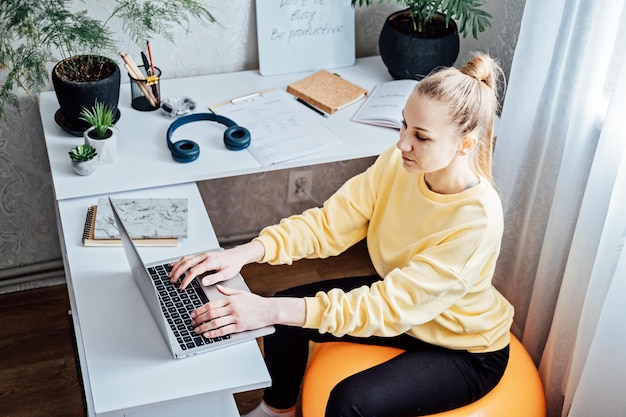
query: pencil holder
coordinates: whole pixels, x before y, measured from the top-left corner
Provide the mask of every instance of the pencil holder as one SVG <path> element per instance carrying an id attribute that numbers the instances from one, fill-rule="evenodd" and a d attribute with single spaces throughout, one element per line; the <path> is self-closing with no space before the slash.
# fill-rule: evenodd
<path id="1" fill-rule="evenodd" d="M 145 75 L 144 79 L 138 79 L 129 74 L 131 91 L 131 106 L 135 109 L 141 111 L 151 111 L 159 109 L 160 105 L 160 83 L 161 71 L 158 67 L 154 67 L 154 74 L 149 75 Z M 137 67 L 145 74 L 145 70 L 144 66 Z"/>

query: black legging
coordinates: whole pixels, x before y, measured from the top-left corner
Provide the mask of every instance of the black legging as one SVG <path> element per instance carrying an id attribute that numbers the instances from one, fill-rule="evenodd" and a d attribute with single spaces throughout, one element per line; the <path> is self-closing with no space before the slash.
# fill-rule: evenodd
<path id="1" fill-rule="evenodd" d="M 500 351 L 480 354 L 448 349 L 428 344 L 407 335 L 389 338 L 375 337 L 362 338 L 346 337 L 339 338 L 313 330 L 287 326 L 276 326 L 276 332 L 264 339 L 265 360 L 272 378 L 272 386 L 264 391 L 264 400 L 268 405 L 278 408 L 290 408 L 296 403 L 307 362 L 310 340 L 315 342 L 342 341 L 398 347 L 407 351 L 384 363 L 351 376 L 339 383 L 332 391 L 327 405 L 326 417 L 366 416 L 391 417 L 426 415 L 456 408 L 471 403 L 485 395 L 499 382 L 507 365 L 509 352 L 508 346 Z M 324 281 L 297 287 L 281 292 L 276 296 L 304 297 L 333 288 L 341 288 L 346 291 L 380 280 L 379 276 L 369 276 Z"/>

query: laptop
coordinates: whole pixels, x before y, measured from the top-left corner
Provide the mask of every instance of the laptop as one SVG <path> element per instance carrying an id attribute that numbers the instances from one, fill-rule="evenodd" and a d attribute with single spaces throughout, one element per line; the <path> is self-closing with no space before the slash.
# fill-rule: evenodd
<path id="1" fill-rule="evenodd" d="M 115 204 L 115 199 L 109 198 L 124 250 L 135 281 L 144 299 L 172 354 L 176 358 L 184 358 L 247 341 L 272 333 L 275 329 L 271 326 L 253 330 L 236 333 L 213 339 L 208 339 L 195 333 L 191 325 L 190 312 L 209 301 L 224 297 L 214 285 L 207 287 L 202 286 L 199 282 L 200 277 L 193 280 L 183 291 L 169 281 L 170 264 L 181 257 L 168 259 L 147 264 L 143 262 L 138 251 L 119 216 Z M 223 286 L 250 291 L 240 273 L 228 280 L 221 282 Z"/>

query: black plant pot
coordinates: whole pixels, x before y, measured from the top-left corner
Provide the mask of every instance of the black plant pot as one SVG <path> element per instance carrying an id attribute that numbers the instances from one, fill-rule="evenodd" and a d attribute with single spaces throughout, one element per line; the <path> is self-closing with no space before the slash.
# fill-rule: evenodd
<path id="1" fill-rule="evenodd" d="M 68 132 L 79 137 L 90 126 L 78 118 L 83 108 L 92 108 L 97 101 L 113 109 L 117 120 L 119 116 L 118 106 L 120 91 L 121 75 L 119 67 L 114 61 L 101 57 L 99 61 L 106 60 L 102 65 L 111 66 L 105 78 L 92 81 L 75 81 L 64 79 L 59 68 L 63 61 L 56 64 L 52 71 L 52 81 L 60 108 L 54 116 L 57 123 Z"/>
<path id="2" fill-rule="evenodd" d="M 412 30 L 412 23 L 408 14 L 407 10 L 402 10 L 389 15 L 384 24 L 379 39 L 379 48 L 382 59 L 392 77 L 396 79 L 421 79 L 437 68 L 452 66 L 458 57 L 460 42 L 456 23 L 451 19 L 446 28 L 444 15 L 439 15 L 430 23 L 428 28 L 422 33 L 417 33 Z"/>

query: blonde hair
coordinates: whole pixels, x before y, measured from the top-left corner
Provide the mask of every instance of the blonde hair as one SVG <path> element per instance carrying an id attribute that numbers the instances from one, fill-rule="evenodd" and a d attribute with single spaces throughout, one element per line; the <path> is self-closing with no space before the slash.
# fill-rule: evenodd
<path id="1" fill-rule="evenodd" d="M 438 101 L 449 105 L 451 122 L 457 127 L 460 137 L 472 133 L 478 138 L 477 148 L 471 161 L 472 167 L 477 174 L 482 176 L 492 182 L 492 158 L 494 143 L 493 133 L 495 115 L 499 105 L 498 101 L 500 89 L 504 87 L 504 74 L 498 63 L 491 57 L 483 53 L 477 53 L 461 68 L 447 68 L 434 72 L 420 81 L 416 87 L 417 92 Z"/>

